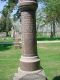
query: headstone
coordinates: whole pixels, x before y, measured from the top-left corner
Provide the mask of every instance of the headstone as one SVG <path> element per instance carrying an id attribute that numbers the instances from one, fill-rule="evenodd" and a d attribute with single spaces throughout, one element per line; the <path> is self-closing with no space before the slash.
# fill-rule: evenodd
<path id="1" fill-rule="evenodd" d="M 37 54 L 37 48 L 36 33 L 36 13 L 35 15 L 38 4 L 37 6 L 37 0 L 19 0 L 21 13 L 21 21 L 22 35 L 22 54 L 20 60 L 20 69 L 19 69 L 17 74 L 15 76 L 13 80 L 46 80 L 46 77 L 45 77 L 43 72 L 42 72 L 40 64 L 40 60 Z"/>

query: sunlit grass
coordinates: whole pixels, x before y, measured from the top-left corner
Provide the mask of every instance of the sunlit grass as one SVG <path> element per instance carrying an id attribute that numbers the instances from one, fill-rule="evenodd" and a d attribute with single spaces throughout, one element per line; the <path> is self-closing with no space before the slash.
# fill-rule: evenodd
<path id="1" fill-rule="evenodd" d="M 41 60 L 41 64 L 44 69 L 46 74 L 48 78 L 48 80 L 53 80 L 54 77 L 59 76 L 60 76 L 60 43 L 55 43 L 51 44 L 47 43 L 49 44 L 44 43 L 46 44 L 38 44 L 38 53 Z M 59 80 L 60 80 L 60 79 L 59 78 Z"/>
<path id="2" fill-rule="evenodd" d="M 0 45 L 0 80 L 12 80 L 12 79 L 14 72 L 16 72 L 18 65 L 20 54 L 20 52 L 18 48 L 17 50 L 14 46 L 10 45 Z M 3 49 L 2 50 L 2 48 L 3 48 Z"/>
<path id="3" fill-rule="evenodd" d="M 5 37 L 1 38 L 0 36 L 0 43 L 3 42 L 13 42 L 13 38 L 9 37 Z"/>
<path id="4" fill-rule="evenodd" d="M 43 68 L 48 79 L 49 80 L 53 80 L 53 78 L 60 75 L 60 43 L 52 43 L 54 44 L 46 43 L 42 43 L 38 44 L 38 54 L 40 58 L 41 64 L 41 65 Z M 16 73 L 18 69 L 19 63 L 19 59 L 21 54 L 21 50 L 17 49 L 12 45 L 0 45 L 0 80 L 12 80 L 12 79 L 14 75 L 14 73 Z"/>

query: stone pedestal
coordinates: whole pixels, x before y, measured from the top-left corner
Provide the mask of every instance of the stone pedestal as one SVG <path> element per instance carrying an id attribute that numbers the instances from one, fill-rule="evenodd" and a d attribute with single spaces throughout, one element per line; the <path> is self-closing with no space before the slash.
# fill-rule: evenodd
<path id="1" fill-rule="evenodd" d="M 20 70 L 19 70 L 17 74 L 16 72 L 14 79 L 12 80 L 47 80 L 47 79 L 43 70 L 31 71 L 30 73 L 28 70 L 28 72 Z"/>
<path id="2" fill-rule="evenodd" d="M 21 26 L 22 30 L 22 53 L 20 61 L 20 69 L 18 70 L 18 74 L 17 72 L 13 80 L 46 80 L 46 78 L 43 71 L 42 69 L 41 71 L 40 60 L 37 54 L 37 48 L 36 33 L 36 14 L 35 16 L 36 11 L 38 4 L 37 6 L 37 1 L 35 0 L 19 0 L 20 4 L 21 16 L 21 24 L 22 28 Z"/>

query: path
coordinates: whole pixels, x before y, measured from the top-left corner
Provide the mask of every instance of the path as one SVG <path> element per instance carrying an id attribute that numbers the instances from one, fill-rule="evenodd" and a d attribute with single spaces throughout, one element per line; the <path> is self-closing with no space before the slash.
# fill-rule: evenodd
<path id="1" fill-rule="evenodd" d="M 37 41 L 37 43 L 59 43 L 60 41 L 60 40 L 55 40 L 57 41 Z M 13 42 L 0 42 L 0 44 L 16 44 Z"/>
<path id="2" fill-rule="evenodd" d="M 60 41 L 60 40 L 56 40 L 52 41 L 37 41 L 37 43 L 59 43 Z"/>
<path id="3" fill-rule="evenodd" d="M 0 46 L 2 44 L 15 44 L 12 42 L 0 42 Z"/>

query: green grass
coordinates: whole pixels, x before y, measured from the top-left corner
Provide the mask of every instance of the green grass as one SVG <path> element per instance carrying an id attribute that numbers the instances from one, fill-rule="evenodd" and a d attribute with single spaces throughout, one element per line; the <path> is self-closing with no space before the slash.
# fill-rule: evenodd
<path id="1" fill-rule="evenodd" d="M 9 37 L 4 37 L 6 38 L 0 38 L 0 42 L 13 42 L 13 38 Z"/>
<path id="2" fill-rule="evenodd" d="M 37 33 L 37 41 L 47 41 L 56 40 L 60 40 L 60 37 L 56 37 L 56 36 L 52 38 L 49 36 L 45 34 L 44 35 L 41 33 Z"/>
<path id="3" fill-rule="evenodd" d="M 19 60 L 20 54 L 20 53 L 19 49 L 17 49 L 11 45 L 0 45 L 0 80 L 12 80 L 13 75 L 17 70 Z"/>
<path id="4" fill-rule="evenodd" d="M 52 79 L 55 77 L 60 75 L 60 43 L 52 43 L 54 44 L 44 43 L 45 44 L 41 43 L 39 44 L 38 45 L 38 53 L 41 60 L 41 65 L 43 68 L 48 79 L 49 80 L 60 80 L 60 79 Z M 12 80 L 14 73 L 16 73 L 19 65 L 19 60 L 21 51 L 18 49 L 17 49 L 12 45 L 0 45 L 0 80 Z"/>
<path id="5" fill-rule="evenodd" d="M 60 43 L 46 44 L 47 43 L 41 44 L 43 43 L 39 44 L 38 45 L 38 53 L 41 60 L 41 64 L 44 69 L 46 74 L 48 78 L 48 80 L 60 80 L 60 78 L 58 79 L 53 79 L 54 77 L 59 76 L 60 76 Z"/>

